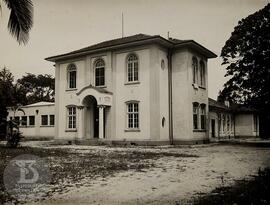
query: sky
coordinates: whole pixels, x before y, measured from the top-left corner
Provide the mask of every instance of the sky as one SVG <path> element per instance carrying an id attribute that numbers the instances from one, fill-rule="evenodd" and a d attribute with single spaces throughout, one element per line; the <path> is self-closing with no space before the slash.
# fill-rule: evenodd
<path id="1" fill-rule="evenodd" d="M 247 17 L 247 16 L 264 7 L 270 1 L 264 0 L 150 0 L 33 0 L 34 8 L 34 24 L 30 34 L 29 42 L 25 45 L 19 45 L 16 41 L 9 33 L 7 26 L 9 15 L 9 10 L 3 5 L 2 12 L 0 16 L 0 70 L 5 66 L 12 72 L 16 79 L 28 72 L 36 74 L 49 74 L 54 75 L 54 70 L 53 63 L 45 61 L 44 58 L 68 52 L 107 40 L 121 37 L 122 33 L 121 13 L 123 12 L 124 16 L 124 36 L 127 36 L 141 33 L 153 35 L 160 35 L 166 38 L 169 30 L 170 37 L 181 39 L 193 39 L 217 54 L 219 56 L 223 46 L 240 19 Z M 216 98 L 219 90 L 221 90 L 223 85 L 228 79 L 224 77 L 225 71 L 225 67 L 221 65 L 222 59 L 219 57 L 208 61 L 208 77 L 209 97 Z"/>

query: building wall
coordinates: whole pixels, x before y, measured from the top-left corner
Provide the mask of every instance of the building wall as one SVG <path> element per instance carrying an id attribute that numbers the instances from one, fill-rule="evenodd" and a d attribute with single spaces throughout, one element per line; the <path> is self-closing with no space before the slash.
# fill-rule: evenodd
<path id="1" fill-rule="evenodd" d="M 254 118 L 254 114 L 237 114 L 235 117 L 235 135 L 238 137 L 254 137 L 259 136 L 259 119 L 257 122 L 257 132 L 255 128 Z"/>
<path id="2" fill-rule="evenodd" d="M 235 125 L 234 118 L 235 118 L 233 113 L 229 112 L 224 112 L 210 111 L 209 114 L 209 138 L 212 138 L 212 120 L 215 120 L 215 138 L 221 139 L 224 138 L 234 138 L 235 134 L 234 133 Z"/>
<path id="3" fill-rule="evenodd" d="M 115 130 L 115 134 L 113 139 L 118 140 L 150 140 L 150 103 L 149 99 L 150 91 L 150 85 L 149 81 L 150 77 L 150 48 L 139 48 L 141 47 L 130 50 L 123 50 L 115 53 L 114 58 L 115 66 L 114 85 L 113 96 L 114 100 L 113 105 L 114 112 Z M 139 101 L 139 130 L 135 131 L 131 131 L 127 129 L 127 125 L 126 104 L 129 101 Z M 126 64 L 127 56 L 132 53 L 138 56 L 139 62 L 139 83 L 128 83 L 126 76 Z"/>
<path id="4" fill-rule="evenodd" d="M 207 67 L 207 62 L 204 58 L 188 49 L 182 49 L 175 52 L 172 57 L 172 78 L 173 112 L 173 136 L 174 140 L 179 141 L 199 141 L 208 139 L 208 127 L 207 123 L 208 113 L 208 98 Z M 197 102 L 200 104 L 205 104 L 206 108 L 206 120 L 205 118 L 206 125 L 206 129 L 193 131 L 193 102 Z M 200 87 L 197 85 L 193 85 L 193 71 L 192 60 L 193 56 L 197 57 L 198 61 L 203 60 L 205 67 L 205 75 L 206 83 L 205 87 Z"/>
<path id="5" fill-rule="evenodd" d="M 113 93 L 112 98 L 112 106 L 105 109 L 105 138 L 113 140 L 140 140 L 169 141 L 169 112 L 168 89 L 168 65 L 167 50 L 157 45 L 149 45 L 90 55 L 80 58 L 63 62 L 56 62 L 56 123 L 58 126 L 56 130 L 56 138 L 63 139 L 75 139 L 78 135 L 76 131 L 71 132 L 66 130 L 67 124 L 67 110 L 66 106 L 81 104 L 82 99 L 78 99 L 76 93 L 89 84 L 95 85 L 94 70 L 94 63 L 98 58 L 102 58 L 105 62 L 105 89 Z M 208 139 L 207 129 L 208 125 L 204 131 L 193 132 L 193 113 L 192 102 L 204 103 L 206 106 L 206 123 L 208 114 L 208 105 L 207 62 L 204 58 L 188 49 L 179 49 L 172 54 L 172 80 L 173 138 L 177 141 L 192 141 Z M 206 69 L 206 87 L 195 89 L 192 83 L 192 58 L 195 54 L 199 61 L 203 59 Z M 135 131 L 127 130 L 126 101 L 139 101 L 139 119 L 140 129 Z M 126 62 L 127 56 L 132 53 L 136 54 L 139 59 L 139 83 L 126 83 Z M 74 63 L 77 68 L 77 89 L 67 90 L 67 67 L 70 63 Z M 161 65 L 161 61 L 165 61 L 162 69 Z M 76 122 L 79 123 L 79 118 Z"/>
<path id="6" fill-rule="evenodd" d="M 20 117 L 20 121 L 24 115 L 27 117 L 27 124 L 26 126 L 22 125 L 19 126 L 19 129 L 22 134 L 25 138 L 53 138 L 55 134 L 55 125 L 49 125 L 51 123 L 48 123 L 48 125 L 43 125 L 41 123 L 41 116 L 43 115 L 47 115 L 48 117 L 48 122 L 50 117 L 50 115 L 55 115 L 55 106 L 53 105 L 48 105 L 46 106 L 42 106 L 22 107 L 23 111 L 24 109 L 25 115 L 24 114 L 24 113 L 20 111 L 15 113 L 9 109 L 8 110 L 8 119 L 14 119 L 14 117 Z M 29 125 L 29 116 L 35 116 L 35 125 Z"/>
<path id="7" fill-rule="evenodd" d="M 190 131 L 191 129 L 193 132 L 191 136 L 192 136 L 194 140 L 208 140 L 209 127 L 208 122 L 208 114 L 209 110 L 208 103 L 208 72 L 207 59 L 205 58 L 201 55 L 193 51 L 189 51 L 188 70 L 188 80 L 189 90 L 191 95 L 189 99 L 191 98 L 189 105 L 192 109 L 189 109 L 189 115 L 191 116 L 191 120 L 189 121 L 191 125 Z M 206 109 L 205 112 L 205 128 L 203 131 L 200 127 L 201 122 L 200 113 L 199 114 L 199 121 L 198 119 L 199 129 L 194 131 L 193 126 L 193 103 L 196 102 L 200 104 L 200 107 L 203 103 L 204 104 Z M 192 58 L 196 57 L 198 61 L 198 68 L 199 72 L 198 73 L 198 78 L 200 82 L 200 64 L 201 60 L 204 63 L 205 67 L 205 86 L 202 86 L 198 83 L 197 85 L 193 84 L 193 73 Z"/>

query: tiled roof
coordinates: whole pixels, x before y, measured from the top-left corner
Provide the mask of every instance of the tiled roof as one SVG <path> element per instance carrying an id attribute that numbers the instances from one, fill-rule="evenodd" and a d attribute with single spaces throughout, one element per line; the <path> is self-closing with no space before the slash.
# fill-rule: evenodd
<path id="1" fill-rule="evenodd" d="M 257 112 L 259 111 L 255 109 L 250 107 L 239 104 L 231 104 L 230 107 L 225 106 L 224 104 L 213 99 L 209 98 L 208 97 L 209 103 L 209 109 L 212 110 L 217 109 L 226 111 L 230 111 L 236 113 L 250 113 Z"/>
<path id="2" fill-rule="evenodd" d="M 225 110 L 230 110 L 230 108 L 224 105 L 224 104 L 217 101 L 213 99 L 209 98 L 207 99 L 210 101 L 208 101 L 210 109 L 211 107 Z"/>
<path id="3" fill-rule="evenodd" d="M 188 43 L 195 44 L 201 48 L 208 52 L 211 57 L 216 57 L 216 55 L 209 50 L 192 40 L 184 40 L 174 39 L 172 38 L 166 39 L 158 35 L 157 35 L 156 35 L 136 34 L 131 36 L 120 38 L 115 39 L 106 41 L 96 44 L 80 49 L 67 53 L 50 57 L 46 58 L 46 60 L 50 60 L 52 61 L 57 58 L 61 58 L 69 55 L 80 54 L 80 53 L 94 51 L 99 49 L 103 49 L 110 48 L 110 47 L 122 45 L 130 43 L 137 42 L 154 39 L 162 41 L 166 43 L 171 46 L 178 45 L 184 43 Z"/>

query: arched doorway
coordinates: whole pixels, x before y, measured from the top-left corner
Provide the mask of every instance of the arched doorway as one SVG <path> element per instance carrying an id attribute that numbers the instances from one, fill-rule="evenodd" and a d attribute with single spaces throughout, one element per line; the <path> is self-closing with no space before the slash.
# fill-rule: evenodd
<path id="1" fill-rule="evenodd" d="M 87 95 L 83 100 L 82 103 L 85 108 L 84 111 L 84 122 L 81 123 L 84 123 L 84 129 L 85 137 L 88 139 L 99 138 L 99 109 L 97 105 L 97 101 L 95 97 L 91 95 Z"/>

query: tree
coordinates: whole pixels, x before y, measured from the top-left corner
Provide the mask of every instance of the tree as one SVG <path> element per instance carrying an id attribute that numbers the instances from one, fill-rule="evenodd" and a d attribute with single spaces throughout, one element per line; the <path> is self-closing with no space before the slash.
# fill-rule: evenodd
<path id="1" fill-rule="evenodd" d="M 54 83 L 55 85 L 54 78 L 50 75 L 46 75 L 48 74 L 42 75 L 36 75 L 29 73 L 26 74 L 26 75 L 19 79 L 18 79 L 16 87 L 17 85 L 18 89 L 20 89 L 24 91 L 27 99 L 27 104 L 36 103 L 36 102 L 45 101 L 53 102 L 54 100 Z"/>
<path id="2" fill-rule="evenodd" d="M 5 133 L 5 125 L 7 114 L 8 114 L 6 108 L 7 106 L 11 106 L 14 102 L 13 93 L 12 95 L 14 77 L 13 76 L 11 72 L 8 69 L 4 68 L 0 71 L 0 135 L 4 135 Z"/>
<path id="3" fill-rule="evenodd" d="M 270 57 L 270 3 L 262 9 L 252 14 L 238 22 L 238 24 L 234 29 L 230 38 L 226 41 L 225 45 L 222 49 L 221 56 L 223 59 L 223 65 L 227 65 L 227 71 L 225 76 L 230 76 L 231 78 L 225 84 L 219 98 L 231 100 L 238 103 L 249 105 L 261 110 L 265 118 L 270 112 Z"/>
<path id="4" fill-rule="evenodd" d="M 29 38 L 29 34 L 31 27 L 32 29 L 33 21 L 33 5 L 31 0 L 3 0 L 7 7 L 10 11 L 10 15 L 8 23 L 8 28 L 12 36 L 14 36 L 20 44 L 22 43 L 26 44 Z M 1 9 L 1 3 L 0 1 L 0 11 Z"/>

